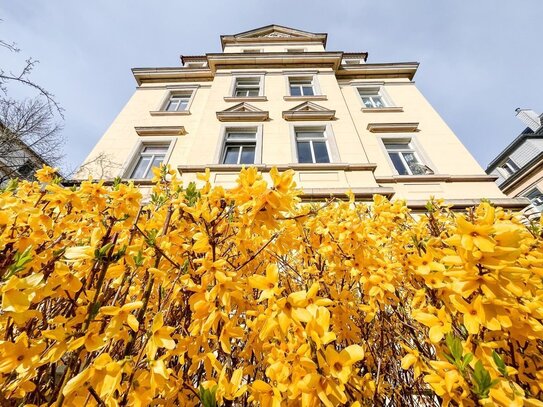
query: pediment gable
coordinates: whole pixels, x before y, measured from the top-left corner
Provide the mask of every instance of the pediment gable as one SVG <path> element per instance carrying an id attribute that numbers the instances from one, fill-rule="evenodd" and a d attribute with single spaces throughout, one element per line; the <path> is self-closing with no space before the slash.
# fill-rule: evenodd
<path id="1" fill-rule="evenodd" d="M 335 110 L 331 110 L 315 103 L 307 101 L 290 109 L 282 112 L 283 118 L 286 120 L 333 120 L 335 117 Z"/>
<path id="2" fill-rule="evenodd" d="M 246 102 L 243 102 L 216 113 L 217 118 L 221 121 L 266 121 L 269 117 L 269 111 L 264 111 Z"/>
<path id="3" fill-rule="evenodd" d="M 325 46 L 326 44 L 327 34 L 321 33 L 313 33 L 279 25 L 274 24 L 231 35 L 225 35 L 221 36 L 221 41 L 223 48 L 227 44 L 237 43 L 258 42 L 293 41 L 301 41 L 320 42 Z"/>

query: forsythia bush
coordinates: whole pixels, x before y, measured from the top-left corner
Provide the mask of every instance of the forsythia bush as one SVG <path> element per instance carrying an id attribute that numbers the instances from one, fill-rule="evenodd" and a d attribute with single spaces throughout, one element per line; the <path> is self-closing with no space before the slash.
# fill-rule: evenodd
<path id="1" fill-rule="evenodd" d="M 413 216 L 402 202 L 393 203 L 377 195 L 371 205 L 355 203 L 353 199 L 315 204 L 301 204 L 290 173 L 270 172 L 274 185 L 270 188 L 254 168 L 241 170 L 236 188 L 211 187 L 208 174 L 201 176 L 206 185 L 198 191 L 192 184 L 183 189 L 174 172 L 165 167 L 155 170 L 155 187 L 145 204 L 137 187 L 118 182 L 110 187 L 88 181 L 71 188 L 59 186 L 50 167 L 38 171 L 39 182 L 10 184 L 0 195 L 0 405 L 111 406 L 211 406 L 462 405 L 543 406 L 543 242 L 538 224 L 528 228 L 513 215 L 486 203 L 461 215 L 430 201 L 426 215 Z"/>

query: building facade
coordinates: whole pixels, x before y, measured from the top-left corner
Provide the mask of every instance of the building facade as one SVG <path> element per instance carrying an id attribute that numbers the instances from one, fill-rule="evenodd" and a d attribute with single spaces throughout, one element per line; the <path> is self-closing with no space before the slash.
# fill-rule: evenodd
<path id="1" fill-rule="evenodd" d="M 543 114 L 539 115 L 531 109 L 518 109 L 516 111 L 517 117 L 528 127 L 488 165 L 486 172 L 497 177 L 496 183 L 503 192 L 510 197 L 523 197 L 529 199 L 530 205 L 526 210 L 528 215 L 543 213 Z"/>
<path id="2" fill-rule="evenodd" d="M 185 182 L 195 181 L 198 173 L 210 168 L 213 182 L 228 187 L 233 185 L 242 166 L 257 166 L 265 175 L 273 167 L 295 170 L 297 183 L 303 190 L 305 199 L 320 199 L 334 195 L 341 196 L 351 189 L 358 200 L 369 200 L 375 194 L 404 199 L 414 208 L 422 207 L 430 196 L 442 198 L 457 207 L 471 206 L 482 198 L 487 198 L 505 207 L 520 207 L 518 200 L 508 199 L 497 187 L 494 176 L 487 175 L 417 88 L 413 80 L 419 63 L 368 63 L 366 52 L 352 53 L 326 50 L 327 35 L 307 32 L 276 25 L 271 25 L 234 35 L 221 36 L 222 52 L 196 56 L 182 56 L 180 67 L 136 68 L 132 70 L 137 83 L 136 91 L 87 158 L 77 177 L 98 176 L 134 179 L 143 187 L 152 176 L 151 167 L 163 161 L 178 169 Z"/>

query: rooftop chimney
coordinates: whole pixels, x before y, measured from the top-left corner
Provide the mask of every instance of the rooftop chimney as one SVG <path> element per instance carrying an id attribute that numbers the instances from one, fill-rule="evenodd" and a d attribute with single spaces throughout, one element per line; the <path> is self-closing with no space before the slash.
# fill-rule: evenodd
<path id="1" fill-rule="evenodd" d="M 514 111 L 516 111 L 516 116 L 526 125 L 535 132 L 541 127 L 541 120 L 537 114 L 533 110 L 529 109 L 522 109 L 518 108 Z"/>

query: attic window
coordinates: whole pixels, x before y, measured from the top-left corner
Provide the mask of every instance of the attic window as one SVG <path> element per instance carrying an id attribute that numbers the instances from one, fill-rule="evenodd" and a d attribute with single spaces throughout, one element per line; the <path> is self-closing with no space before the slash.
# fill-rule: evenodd
<path id="1" fill-rule="evenodd" d="M 288 48 L 285 50 L 289 53 L 298 53 L 305 52 L 305 49 L 303 48 Z"/>
<path id="2" fill-rule="evenodd" d="M 263 49 L 243 49 L 242 53 L 259 53 L 263 52 Z"/>

